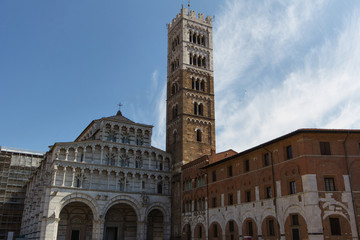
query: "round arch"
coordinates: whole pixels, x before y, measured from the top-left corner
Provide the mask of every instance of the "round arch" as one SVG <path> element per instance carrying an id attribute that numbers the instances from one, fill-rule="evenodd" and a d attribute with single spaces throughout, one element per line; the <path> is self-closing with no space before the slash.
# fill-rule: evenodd
<path id="1" fill-rule="evenodd" d="M 209 231 L 209 239 L 213 239 L 215 238 L 219 240 L 222 240 L 222 228 L 220 224 L 218 222 L 214 221 L 210 224 Z"/>
<path id="2" fill-rule="evenodd" d="M 124 195 L 118 196 L 117 196 L 109 200 L 109 202 L 103 207 L 101 215 L 103 219 L 105 216 L 109 209 L 113 206 L 119 204 L 126 204 L 132 207 L 134 210 L 137 216 L 137 221 L 141 221 L 144 220 L 144 216 L 143 215 L 139 209 L 139 208 L 137 207 L 142 205 L 134 198 L 129 196 Z"/>
<path id="3" fill-rule="evenodd" d="M 256 221 L 252 218 L 250 217 L 248 217 L 244 219 L 242 226 L 242 230 L 243 236 L 251 236 L 253 240 L 257 240 L 258 238 L 258 229 Z"/>
<path id="4" fill-rule="evenodd" d="M 351 228 L 350 223 L 347 218 L 342 215 L 335 213 L 336 214 L 329 215 L 323 220 L 324 236 L 325 240 L 327 238 L 331 239 L 335 236 L 339 239 L 349 240 L 352 239 L 352 232 Z"/>
<path id="5" fill-rule="evenodd" d="M 162 203 L 159 202 L 151 204 L 146 210 L 145 215 L 146 216 L 148 216 L 150 212 L 154 210 L 158 210 L 161 211 L 164 217 L 164 222 L 170 222 L 170 214 L 168 210 L 166 210 L 170 208 L 168 208 Z"/>
<path id="6" fill-rule="evenodd" d="M 98 218 L 100 211 L 99 205 L 97 203 L 95 199 L 88 195 L 80 193 L 76 193 L 68 195 L 67 196 L 63 198 L 60 202 L 62 204 L 57 205 L 54 212 L 56 218 L 59 218 L 60 213 L 63 208 L 70 203 L 75 202 L 80 202 L 86 204 L 92 211 L 94 218 L 94 219 Z"/>

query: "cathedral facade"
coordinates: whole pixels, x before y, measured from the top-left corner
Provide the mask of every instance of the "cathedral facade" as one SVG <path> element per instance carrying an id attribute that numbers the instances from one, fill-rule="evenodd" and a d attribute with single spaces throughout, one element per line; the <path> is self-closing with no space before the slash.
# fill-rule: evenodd
<path id="1" fill-rule="evenodd" d="M 171 158 L 169 154 L 151 146 L 152 126 L 136 123 L 124 117 L 120 111 L 114 116 L 98 119 L 90 123 L 74 142 L 55 143 L 46 155 L 39 168 L 28 184 L 22 223 L 21 232 L 26 239 L 75 239 L 79 240 L 96 239 L 170 239 L 170 206 Z"/>

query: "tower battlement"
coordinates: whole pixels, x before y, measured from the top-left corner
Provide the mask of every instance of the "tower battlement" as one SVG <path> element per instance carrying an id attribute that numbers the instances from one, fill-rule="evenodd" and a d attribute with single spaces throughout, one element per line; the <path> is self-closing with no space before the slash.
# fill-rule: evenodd
<path id="1" fill-rule="evenodd" d="M 205 15 L 202 13 L 198 13 L 198 15 L 197 16 L 196 11 L 192 10 L 188 11 L 188 9 L 183 7 L 180 12 L 177 15 L 168 25 L 168 31 L 171 31 L 172 27 L 176 25 L 176 23 L 180 21 L 182 18 L 194 21 L 200 23 L 205 24 L 211 26 L 212 24 L 212 17 L 208 16 L 205 19 Z"/>

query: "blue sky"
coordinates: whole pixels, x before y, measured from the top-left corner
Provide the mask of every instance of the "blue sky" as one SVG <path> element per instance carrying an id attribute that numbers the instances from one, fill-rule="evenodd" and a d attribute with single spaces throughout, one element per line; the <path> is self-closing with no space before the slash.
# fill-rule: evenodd
<path id="1" fill-rule="evenodd" d="M 2 0 L 0 4 L 0 82 L 1 86 L 0 145 L 44 151 L 55 142 L 73 141 L 93 119 L 114 115 L 118 109 L 117 104 L 121 101 L 123 115 L 137 122 L 154 125 L 153 134 L 153 145 L 165 149 L 165 100 L 167 33 L 166 25 L 180 10 L 182 4 L 187 5 L 186 0 L 130 1 L 69 0 L 59 1 L 40 1 Z M 192 0 L 191 9 L 215 17 L 213 25 L 214 43 L 216 130 L 217 152 L 231 148 L 240 151 L 300 128 L 360 128 L 360 27 L 360 1 L 284 0 L 223 0 Z"/>

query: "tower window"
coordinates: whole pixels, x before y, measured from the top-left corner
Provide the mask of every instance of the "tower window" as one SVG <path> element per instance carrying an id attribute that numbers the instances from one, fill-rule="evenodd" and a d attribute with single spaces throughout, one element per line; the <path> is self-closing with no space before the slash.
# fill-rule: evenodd
<path id="1" fill-rule="evenodd" d="M 172 107 L 172 118 L 175 119 L 177 117 L 178 113 L 178 106 L 176 103 L 176 105 Z"/>
<path id="2" fill-rule="evenodd" d="M 200 91 L 201 89 L 201 91 L 205 91 L 205 82 L 203 81 L 201 81 Z"/>
<path id="3" fill-rule="evenodd" d="M 195 132 L 197 132 L 197 141 L 200 142 L 202 141 L 202 133 L 200 129 L 199 129 Z"/>
<path id="4" fill-rule="evenodd" d="M 203 104 L 201 103 L 198 104 L 197 102 L 194 102 L 194 114 L 197 115 L 203 116 Z"/>

